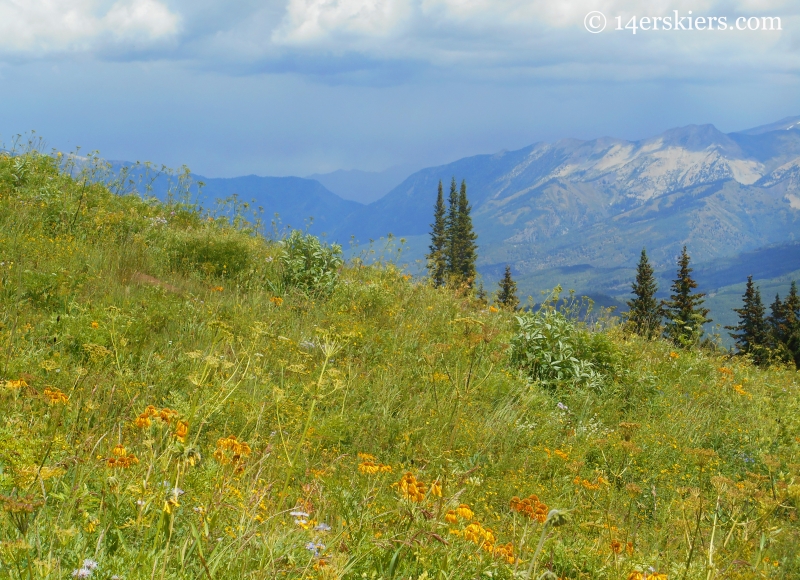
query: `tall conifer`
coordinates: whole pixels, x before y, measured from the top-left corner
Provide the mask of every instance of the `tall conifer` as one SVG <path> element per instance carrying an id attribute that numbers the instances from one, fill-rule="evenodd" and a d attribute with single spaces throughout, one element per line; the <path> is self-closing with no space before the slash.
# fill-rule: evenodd
<path id="1" fill-rule="evenodd" d="M 477 236 L 473 229 L 470 206 L 467 197 L 467 188 L 466 181 L 462 179 L 458 201 L 457 222 L 458 226 L 456 239 L 458 260 L 455 275 L 471 289 L 476 277 L 477 246 L 476 242 Z"/>
<path id="2" fill-rule="evenodd" d="M 511 310 L 516 310 L 519 304 L 519 300 L 517 294 L 517 286 L 511 275 L 511 269 L 509 265 L 506 265 L 504 277 L 499 281 L 499 290 L 497 300 L 502 306 Z"/>
<path id="3" fill-rule="evenodd" d="M 656 299 L 657 285 L 654 275 L 654 271 L 648 260 L 645 249 L 643 247 L 637 269 L 636 278 L 632 286 L 633 299 L 626 302 L 629 308 L 628 320 L 637 334 L 650 338 L 660 333 L 663 310 L 660 302 Z"/>
<path id="4" fill-rule="evenodd" d="M 685 245 L 678 261 L 677 278 L 672 282 L 670 300 L 662 303 L 666 310 L 667 322 L 665 328 L 665 336 L 680 346 L 689 346 L 698 342 L 703 333 L 703 325 L 712 321 L 708 316 L 709 310 L 703 307 L 705 293 L 691 293 L 698 286 L 691 276 L 692 268 L 689 267 L 690 259 Z"/>
<path id="5" fill-rule="evenodd" d="M 434 210 L 434 222 L 431 226 L 431 243 L 429 247 L 430 253 L 426 255 L 429 274 L 434 287 L 441 287 L 446 283 L 447 275 L 447 245 L 448 247 L 446 220 L 446 211 L 443 194 L 443 187 L 440 179 L 438 186 L 438 190 L 437 199 Z"/>
<path id="6" fill-rule="evenodd" d="M 783 304 L 783 314 L 786 326 L 786 333 L 783 341 L 795 362 L 797 368 L 800 369 L 800 296 L 798 293 L 796 282 L 792 281 L 789 294 Z"/>
<path id="7" fill-rule="evenodd" d="M 445 224 L 446 232 L 446 245 L 445 249 L 446 259 L 446 271 L 448 280 L 454 277 L 459 269 L 459 255 L 458 232 L 459 223 L 458 214 L 459 204 L 458 206 L 459 197 L 456 180 L 454 176 L 451 182 L 448 200 L 448 211 Z"/>
<path id="8" fill-rule="evenodd" d="M 760 291 L 753 282 L 752 276 L 748 276 L 747 284 L 743 298 L 743 307 L 734 310 L 739 316 L 739 324 L 735 326 L 726 326 L 726 330 L 731 330 L 730 336 L 734 339 L 739 354 L 752 356 L 755 364 L 765 364 L 768 360 L 768 347 L 769 333 L 767 323 L 765 319 L 765 309 L 761 300 Z"/>

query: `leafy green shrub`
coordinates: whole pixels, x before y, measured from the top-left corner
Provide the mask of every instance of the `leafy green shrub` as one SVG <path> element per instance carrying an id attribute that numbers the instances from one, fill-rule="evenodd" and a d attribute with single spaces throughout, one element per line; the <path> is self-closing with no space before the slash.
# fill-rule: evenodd
<path id="1" fill-rule="evenodd" d="M 554 387 L 562 384 L 577 385 L 595 385 L 599 377 L 592 362 L 586 358 L 588 333 L 576 328 L 574 324 L 558 311 L 549 309 L 533 313 L 527 313 L 517 316 L 518 329 L 511 341 L 511 363 L 526 374 L 530 380 L 539 382 L 544 385 Z"/>
<path id="2" fill-rule="evenodd" d="M 250 262 L 250 252 L 249 247 L 245 240 L 239 238 L 234 235 L 221 232 L 208 233 L 204 232 L 191 232 L 181 234 L 175 237 L 172 243 L 172 267 L 180 271 L 187 272 L 198 272 L 208 276 L 221 277 L 231 277 L 236 275 L 247 268 Z"/>
<path id="3" fill-rule="evenodd" d="M 316 237 L 310 234 L 305 234 L 298 230 L 294 230 L 286 239 L 282 241 L 283 249 L 280 260 L 283 270 L 283 281 L 285 287 L 295 287 L 307 293 L 317 293 L 326 294 L 333 290 L 338 280 L 338 270 L 343 264 L 341 247 L 337 244 L 329 245 L 323 243 Z"/>

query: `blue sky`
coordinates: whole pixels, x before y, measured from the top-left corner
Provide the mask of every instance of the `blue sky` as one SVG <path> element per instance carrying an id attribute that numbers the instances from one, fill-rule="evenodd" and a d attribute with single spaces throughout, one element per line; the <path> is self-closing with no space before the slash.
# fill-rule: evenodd
<path id="1" fill-rule="evenodd" d="M 728 132 L 800 114 L 800 3 L 795 0 L 648 0 L 568 0 L 265 0 L 0 0 L 0 136 L 7 144 L 14 134 L 35 130 L 52 148 L 96 150 L 109 159 L 146 160 L 177 166 L 184 164 L 207 176 L 308 174 L 343 169 L 379 170 L 399 164 L 419 167 L 444 163 L 468 155 L 522 147 L 536 141 L 604 136 L 640 138 L 689 123 L 713 123 Z M 677 9 L 681 16 L 725 17 L 732 28 L 737 17 L 780 16 L 782 31 L 721 30 L 615 31 L 617 15 L 625 25 L 633 17 L 671 16 Z M 605 13 L 608 24 L 603 32 L 591 35 L 584 26 L 585 15 L 594 9 Z"/>

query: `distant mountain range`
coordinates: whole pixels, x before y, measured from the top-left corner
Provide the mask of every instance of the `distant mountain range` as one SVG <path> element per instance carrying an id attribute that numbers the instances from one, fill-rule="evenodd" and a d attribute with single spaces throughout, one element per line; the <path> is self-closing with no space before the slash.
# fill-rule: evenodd
<path id="1" fill-rule="evenodd" d="M 362 243 L 392 234 L 409 240 L 405 258 L 411 261 L 423 259 L 439 179 L 448 185 L 452 177 L 466 179 L 479 246 L 479 270 L 490 287 L 509 263 L 524 294 L 537 295 L 538 291 L 559 284 L 596 297 L 603 303 L 616 304 L 629 293 L 634 268 L 642 247 L 646 247 L 667 291 L 680 248 L 686 244 L 698 271 L 698 281 L 710 294 L 725 293 L 721 288 L 741 283 L 749 273 L 769 279 L 772 288 L 782 289 L 790 274 L 800 270 L 800 116 L 726 135 L 711 125 L 692 125 L 667 131 L 649 139 L 629 141 L 607 137 L 588 141 L 566 139 L 553 143 L 537 143 L 520 150 L 465 158 L 445 165 L 423 169 L 404 178 L 402 169 L 372 174 L 350 170 L 311 176 L 316 179 L 247 176 L 233 179 L 200 179 L 205 182 L 202 203 L 236 194 L 241 200 L 263 207 L 265 219 L 279 212 L 283 224 L 302 229 L 313 215 L 312 233 L 326 233 L 328 239 L 345 243 L 353 236 Z M 379 196 L 382 187 L 388 192 L 366 205 L 352 200 L 368 201 Z"/>
<path id="2" fill-rule="evenodd" d="M 379 199 L 410 175 L 414 171 L 410 166 L 400 165 L 378 172 L 372 172 L 356 170 L 338 170 L 330 173 L 310 175 L 306 178 L 316 180 L 329 190 L 344 199 L 355 201 L 364 204 L 369 204 Z"/>

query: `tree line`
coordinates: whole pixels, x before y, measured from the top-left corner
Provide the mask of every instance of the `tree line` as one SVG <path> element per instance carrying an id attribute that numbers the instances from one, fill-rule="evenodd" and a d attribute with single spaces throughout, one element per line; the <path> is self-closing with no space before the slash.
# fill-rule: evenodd
<path id="1" fill-rule="evenodd" d="M 690 347 L 701 342 L 706 324 L 713 322 L 704 306 L 705 294 L 696 291 L 698 286 L 692 275 L 687 247 L 683 247 L 677 263 L 678 268 L 668 300 L 657 300 L 658 286 L 645 249 L 641 253 L 632 290 L 634 297 L 628 301 L 627 324 L 635 333 L 648 338 L 661 336 L 682 347 Z M 426 259 L 430 280 L 435 287 L 452 286 L 472 291 L 476 278 L 477 236 L 473 228 L 466 181 L 462 180 L 460 188 L 453 176 L 446 204 L 442 183 L 440 179 L 430 234 L 431 241 Z M 738 354 L 750 356 L 756 364 L 764 365 L 774 360 L 793 361 L 800 369 L 800 299 L 794 280 L 785 301 L 777 294 L 767 316 L 759 291 L 749 275 L 741 309 L 733 309 L 739 316 L 739 324 L 725 327 L 734 340 Z M 512 278 L 510 265 L 506 265 L 503 278 L 499 281 L 496 302 L 500 306 L 514 310 L 519 306 L 516 283 Z M 482 284 L 476 293 L 480 300 L 487 299 Z"/>
<path id="2" fill-rule="evenodd" d="M 698 287 L 691 275 L 690 259 L 685 245 L 678 260 L 678 274 L 671 287 L 672 293 L 668 301 L 655 299 L 658 289 L 653 269 L 649 262 L 645 249 L 642 250 L 632 291 L 634 298 L 628 301 L 627 323 L 637 334 L 650 338 L 662 336 L 673 341 L 676 345 L 686 347 L 699 343 L 703 333 L 703 325 L 713 321 L 708 317 L 709 310 L 703 306 L 705 294 L 693 291 Z M 793 362 L 800 369 L 800 298 L 794 280 L 785 301 L 777 294 L 768 315 L 762 301 L 759 288 L 755 286 L 752 276 L 748 276 L 742 307 L 733 310 L 739 315 L 739 324 L 724 327 L 734 340 L 738 355 L 751 357 L 755 364 L 764 365 L 774 361 Z"/>

